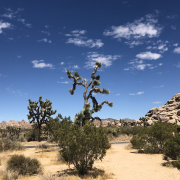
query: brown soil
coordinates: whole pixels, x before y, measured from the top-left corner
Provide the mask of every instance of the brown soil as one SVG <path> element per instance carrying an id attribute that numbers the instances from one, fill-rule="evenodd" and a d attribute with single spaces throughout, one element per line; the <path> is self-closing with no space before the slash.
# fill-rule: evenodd
<path id="1" fill-rule="evenodd" d="M 158 155 L 136 154 L 136 150 L 125 147 L 123 147 L 128 145 L 114 144 L 111 149 L 107 151 L 107 155 L 105 157 L 102 161 L 96 161 L 94 165 L 97 169 L 105 170 L 105 174 L 101 173 L 101 176 L 95 178 L 99 180 L 107 179 L 126 180 L 161 180 L 159 179 L 166 180 L 180 180 L 180 172 L 175 168 L 166 167 L 162 166 L 163 161 L 162 159 L 162 155 Z M 32 158 L 37 158 L 41 162 L 43 169 L 43 175 L 20 177 L 19 180 L 25 179 L 30 180 L 42 179 L 46 180 L 49 176 L 49 180 L 55 180 L 51 179 L 49 174 L 58 174 L 58 173 L 68 169 L 68 166 L 62 162 L 57 161 L 58 151 L 57 149 L 52 148 L 47 150 L 42 151 L 42 149 L 30 149 L 22 151 L 6 152 L 0 154 L 1 163 L 0 168 L 1 170 L 5 170 L 7 160 L 9 159 L 11 155 L 16 154 L 23 154 Z M 79 180 L 80 178 L 74 175 L 69 175 L 66 177 L 62 176 L 57 179 L 68 180 L 76 179 Z M 26 145 L 38 145 L 39 142 L 30 142 L 28 143 L 23 143 Z M 92 177 L 88 177 L 85 179 L 93 179 Z M 72 164 L 70 168 L 73 168 Z"/>

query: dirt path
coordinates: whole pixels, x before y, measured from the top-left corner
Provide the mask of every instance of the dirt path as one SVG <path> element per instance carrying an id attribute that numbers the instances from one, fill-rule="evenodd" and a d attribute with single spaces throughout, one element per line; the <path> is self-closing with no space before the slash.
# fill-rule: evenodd
<path id="1" fill-rule="evenodd" d="M 105 170 L 105 172 L 109 173 L 113 173 L 114 175 L 113 179 L 118 180 L 180 180 L 180 171 L 174 168 L 165 167 L 161 165 L 164 161 L 162 159 L 162 155 L 157 155 L 137 154 L 135 150 L 131 149 L 127 149 L 127 144 L 112 144 L 112 148 L 108 151 L 105 157 L 102 162 L 98 161 L 95 162 L 94 167 Z M 2 162 L 0 169 L 5 169 L 5 163 L 9 157 L 13 154 L 23 154 L 33 158 L 37 158 L 41 163 L 43 167 L 45 174 L 51 173 L 52 174 L 57 174 L 57 172 L 67 169 L 68 167 L 66 164 L 57 163 L 57 159 L 58 151 L 44 152 L 40 150 L 34 149 L 28 149 L 24 151 L 12 152 L 13 153 L 8 152 L 1 154 Z M 37 179 L 32 177 L 28 179 Z"/>
<path id="2" fill-rule="evenodd" d="M 180 180 L 180 171 L 179 171 L 175 168 L 173 168 L 165 167 L 161 165 L 164 161 L 162 159 L 162 155 L 155 155 L 139 154 L 135 153 L 136 151 L 132 149 L 129 150 L 122 145 L 112 145 L 112 150 L 107 153 L 107 155 L 102 162 L 96 162 L 95 165 L 97 167 L 102 168 L 111 172 L 115 175 L 113 179 L 120 180 Z"/>

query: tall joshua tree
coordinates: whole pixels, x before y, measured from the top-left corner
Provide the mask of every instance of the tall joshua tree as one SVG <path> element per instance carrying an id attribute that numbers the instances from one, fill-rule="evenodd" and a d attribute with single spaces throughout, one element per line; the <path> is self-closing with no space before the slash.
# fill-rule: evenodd
<path id="1" fill-rule="evenodd" d="M 42 101 L 42 96 L 40 96 L 38 101 L 33 102 L 30 98 L 28 101 L 29 101 L 29 106 L 27 107 L 29 111 L 29 114 L 27 115 L 28 117 L 28 121 L 29 119 L 30 123 L 37 122 L 37 141 L 40 141 L 41 128 L 42 124 L 46 124 L 48 120 L 48 116 L 49 118 L 52 114 L 53 115 L 58 111 L 54 110 L 56 111 L 51 110 L 52 108 L 51 104 L 53 103 L 48 100 Z M 38 104 L 38 103 L 40 103 L 39 107 Z"/>
<path id="2" fill-rule="evenodd" d="M 84 77 L 84 81 L 78 82 L 78 80 L 82 80 L 82 76 L 81 78 L 78 72 L 74 72 L 74 75 L 71 74 L 71 71 L 67 70 L 66 72 L 68 76 L 68 78 L 70 78 L 74 79 L 73 88 L 69 88 L 71 89 L 69 91 L 71 95 L 73 95 L 76 88 L 76 85 L 81 85 L 85 87 L 84 94 L 83 92 L 84 101 L 84 105 L 83 109 L 80 113 L 76 114 L 75 121 L 75 123 L 80 124 L 78 125 L 82 126 L 84 125 L 86 120 L 90 121 L 91 122 L 97 119 L 101 121 L 102 120 L 98 117 L 92 117 L 92 115 L 95 111 L 96 112 L 100 111 L 104 103 L 108 104 L 111 108 L 113 105 L 112 101 L 111 103 L 105 100 L 100 104 L 99 105 L 95 97 L 92 96 L 93 91 L 95 93 L 109 94 L 111 92 L 107 89 L 101 89 L 98 87 L 94 87 L 100 85 L 100 80 L 99 82 L 100 76 L 98 75 L 99 76 L 94 76 L 94 75 L 97 71 L 98 66 L 100 69 L 101 67 L 101 63 L 97 62 L 95 64 L 94 71 L 91 75 L 91 78 L 89 84 L 87 84 L 87 81 Z M 93 103 L 93 107 L 90 111 L 90 102 L 87 101 L 90 99 L 91 99 Z M 91 86 L 91 88 L 88 94 L 89 95 L 86 95 L 87 91 L 90 86 Z"/>

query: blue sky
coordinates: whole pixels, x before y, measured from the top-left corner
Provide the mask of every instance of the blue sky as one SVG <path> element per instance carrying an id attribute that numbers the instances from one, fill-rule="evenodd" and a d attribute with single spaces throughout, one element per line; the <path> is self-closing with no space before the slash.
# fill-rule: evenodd
<path id="1" fill-rule="evenodd" d="M 89 82 L 95 61 L 101 62 L 102 66 L 95 75 L 100 75 L 101 88 L 105 88 L 110 90 L 110 94 L 106 95 L 98 94 L 93 94 L 96 98 L 99 104 L 104 100 L 114 103 L 112 108 L 105 103 L 100 112 L 92 114 L 103 119 L 108 118 L 120 119 L 121 118 L 127 118 L 138 119 L 146 114 L 151 108 L 162 106 L 177 93 L 180 93 L 180 85 L 179 81 L 180 71 L 180 1 L 176 0 L 145 0 L 80 0 L 76 1 L 72 0 L 41 0 L 37 1 L 33 0 L 29 1 L 19 0 L 8 0 L 1 2 L 0 11 L 0 122 L 4 120 L 6 121 L 13 120 L 21 121 L 22 119 L 27 120 L 28 108 L 28 98 L 35 102 L 41 95 L 43 101 L 47 99 L 52 102 L 52 109 L 58 111 L 53 117 L 60 113 L 64 116 L 70 116 L 73 121 L 75 114 L 82 110 L 84 103 L 83 95 L 84 87 L 77 85 L 74 95 L 71 95 L 68 91 L 72 86 L 73 80 L 67 77 L 66 70 L 76 71 Z"/>

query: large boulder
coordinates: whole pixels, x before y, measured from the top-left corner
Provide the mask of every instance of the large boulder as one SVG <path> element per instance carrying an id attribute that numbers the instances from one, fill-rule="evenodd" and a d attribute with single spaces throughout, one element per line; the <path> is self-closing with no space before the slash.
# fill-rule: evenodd
<path id="1" fill-rule="evenodd" d="M 146 113 L 145 118 L 149 121 L 147 122 L 152 124 L 158 120 L 162 120 L 160 121 L 169 123 L 173 124 L 177 124 L 180 125 L 180 93 L 179 93 L 175 95 L 174 95 L 171 100 L 168 100 L 165 105 L 157 108 L 153 108 Z"/>

